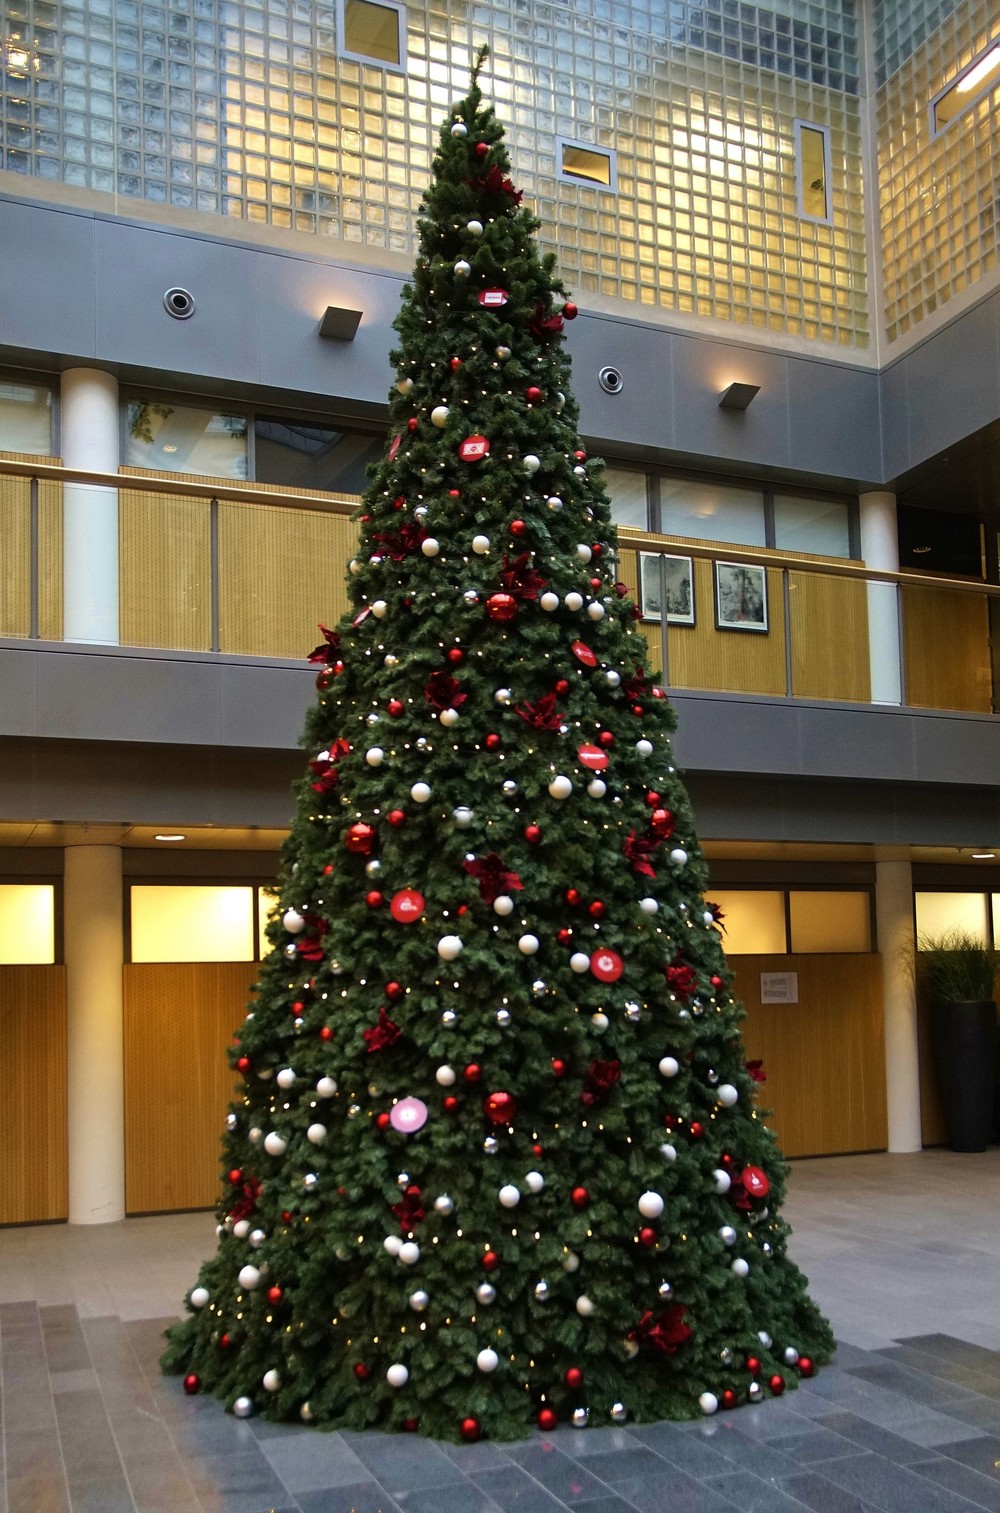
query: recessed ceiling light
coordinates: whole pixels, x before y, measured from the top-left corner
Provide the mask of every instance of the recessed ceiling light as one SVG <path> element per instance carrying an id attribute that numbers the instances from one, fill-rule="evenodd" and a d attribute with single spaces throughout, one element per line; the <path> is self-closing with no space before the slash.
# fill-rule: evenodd
<path id="1" fill-rule="evenodd" d="M 164 444 L 162 448 L 164 453 L 176 453 L 177 449 L 177 444 Z"/>
<path id="2" fill-rule="evenodd" d="M 929 545 L 925 545 L 921 546 L 915 546 L 912 548 L 913 554 L 926 554 L 932 552 L 932 547 Z"/>
<path id="3" fill-rule="evenodd" d="M 991 859 L 995 859 L 996 853 L 994 852 L 981 852 L 972 854 L 973 859 L 982 860 Z"/>
<path id="4" fill-rule="evenodd" d="M 177 834 L 164 833 L 162 834 L 155 834 L 154 839 L 158 842 L 181 842 L 186 839 L 186 835 L 177 833 Z"/>

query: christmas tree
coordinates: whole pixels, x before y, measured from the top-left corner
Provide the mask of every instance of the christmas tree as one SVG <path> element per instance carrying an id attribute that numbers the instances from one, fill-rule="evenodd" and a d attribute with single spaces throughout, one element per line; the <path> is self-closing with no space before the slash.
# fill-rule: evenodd
<path id="1" fill-rule="evenodd" d="M 670 760 L 671 709 L 651 678 L 633 603 L 615 573 L 615 535 L 598 465 L 581 448 L 561 330 L 577 312 L 532 237 L 539 224 L 513 185 L 501 127 L 479 92 L 480 53 L 469 93 L 444 125 L 419 223 L 420 253 L 399 313 L 391 443 L 362 502 L 360 555 L 350 565 L 351 612 L 312 656 L 322 667 L 303 742 L 311 755 L 288 845 L 269 955 L 232 1059 L 244 1082 L 227 1118 L 218 1249 L 187 1298 L 189 1316 L 171 1330 L 163 1365 L 244 1415 L 413 1430 L 444 1438 L 520 1437 L 531 1427 L 684 1417 L 782 1392 L 828 1356 L 834 1342 L 786 1251 L 782 1158 L 755 1105 L 720 940 L 685 790 Z"/>

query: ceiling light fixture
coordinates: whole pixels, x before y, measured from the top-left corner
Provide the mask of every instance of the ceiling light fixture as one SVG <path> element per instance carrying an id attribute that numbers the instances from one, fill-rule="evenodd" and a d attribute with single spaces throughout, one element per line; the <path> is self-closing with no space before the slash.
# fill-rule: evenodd
<path id="1" fill-rule="evenodd" d="M 991 851 L 992 852 L 987 852 L 971 853 L 974 860 L 990 860 L 995 859 L 996 853 Z"/>
<path id="2" fill-rule="evenodd" d="M 997 43 L 959 80 L 955 87 L 957 93 L 963 94 L 971 92 L 984 82 L 994 73 L 1000 70 L 1000 43 Z"/>
<path id="3" fill-rule="evenodd" d="M 719 396 L 719 407 L 727 410 L 741 412 L 745 411 L 756 396 L 760 391 L 760 386 L 748 383 L 738 382 L 732 382 Z"/>
<path id="4" fill-rule="evenodd" d="M 186 839 L 186 835 L 177 833 L 175 834 L 164 833 L 162 834 L 155 834 L 154 839 L 158 842 L 166 842 L 170 843 L 181 842 Z"/>

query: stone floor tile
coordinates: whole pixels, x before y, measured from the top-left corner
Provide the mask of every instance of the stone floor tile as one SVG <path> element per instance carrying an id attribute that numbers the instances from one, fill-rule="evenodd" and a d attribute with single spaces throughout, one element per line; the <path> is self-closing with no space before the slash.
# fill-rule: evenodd
<path id="1" fill-rule="evenodd" d="M 755 1475 L 768 1479 L 791 1473 L 794 1463 L 770 1443 L 764 1443 L 755 1438 L 753 1432 L 754 1416 L 746 1414 L 742 1421 L 745 1428 L 732 1423 L 722 1423 L 714 1434 L 709 1433 L 704 1436 L 704 1443 L 727 1461 Z M 715 1427 L 714 1419 L 704 1427 L 710 1429 Z"/>
<path id="2" fill-rule="evenodd" d="M 589 1473 L 610 1487 L 617 1488 L 624 1482 L 643 1477 L 662 1475 L 664 1471 L 664 1461 L 648 1446 L 636 1444 L 629 1447 L 607 1451 L 586 1458 L 585 1466 Z"/>
<path id="3" fill-rule="evenodd" d="M 6 1475 L 11 1481 L 42 1473 L 63 1476 L 63 1461 L 58 1437 L 45 1429 L 33 1431 L 23 1430 L 5 1433 L 5 1465 Z"/>
<path id="4" fill-rule="evenodd" d="M 633 1432 L 640 1441 L 675 1467 L 697 1478 L 733 1473 L 732 1463 L 714 1448 L 711 1441 L 702 1435 L 686 1432 L 674 1424 L 662 1423 L 638 1428 Z"/>
<path id="5" fill-rule="evenodd" d="M 455 1444 L 443 1442 L 440 1447 L 450 1460 L 466 1475 L 470 1476 L 488 1470 L 510 1466 L 509 1447 L 482 1441 L 468 1444 Z"/>
<path id="6" fill-rule="evenodd" d="M 732 1513 L 733 1503 L 705 1483 L 686 1476 L 682 1473 L 674 1473 L 667 1476 L 641 1477 L 627 1482 L 617 1489 L 630 1508 L 640 1513 Z M 591 1504 L 583 1504 L 581 1513 L 585 1513 Z"/>
<path id="7" fill-rule="evenodd" d="M 857 1453 L 857 1444 L 819 1424 L 815 1424 L 798 1432 L 769 1441 L 772 1447 L 790 1460 L 800 1465 L 809 1464 L 835 1458 L 842 1455 L 853 1455 Z"/>
<path id="8" fill-rule="evenodd" d="M 470 1481 L 465 1480 L 440 1487 L 420 1489 L 397 1494 L 397 1499 L 404 1513 L 501 1513 L 501 1506 L 490 1497 L 489 1493 Z"/>
<path id="9" fill-rule="evenodd" d="M 953 1443 L 943 1443 L 937 1447 L 938 1453 L 960 1462 L 986 1475 L 1000 1486 L 1000 1436 L 992 1435 L 985 1435 L 972 1439 L 966 1439 Z"/>
<path id="10" fill-rule="evenodd" d="M 57 1476 L 39 1473 L 24 1478 L 9 1480 L 7 1487 L 8 1513 L 71 1513 L 66 1484 L 62 1475 Z"/>
<path id="11" fill-rule="evenodd" d="M 813 1513 L 875 1513 L 873 1506 L 829 1481 L 821 1473 L 821 1467 L 811 1471 L 780 1479 L 779 1487 Z M 919 1513 L 915 1507 L 910 1513 Z"/>
<path id="12" fill-rule="evenodd" d="M 402 1513 L 399 1505 L 391 1498 L 373 1480 L 364 1483 L 299 1494 L 296 1500 L 301 1513 Z"/>
<path id="13" fill-rule="evenodd" d="M 849 1368 L 849 1374 L 873 1384 L 896 1392 L 910 1400 L 934 1407 L 959 1401 L 971 1395 L 970 1390 L 955 1383 L 941 1380 L 893 1361 L 882 1361 Z"/>
<path id="14" fill-rule="evenodd" d="M 136 1506 L 124 1477 L 116 1478 L 99 1478 L 70 1483 L 70 1498 L 72 1513 L 135 1513 Z"/>
<path id="15" fill-rule="evenodd" d="M 53 1394 L 71 1392 L 88 1389 L 98 1390 L 98 1380 L 94 1367 L 88 1364 L 84 1367 L 77 1369 L 62 1371 L 50 1371 L 49 1385 Z"/>
<path id="16" fill-rule="evenodd" d="M 593 1456 L 625 1449 L 635 1449 L 638 1443 L 633 1430 L 609 1426 L 602 1426 L 582 1431 L 567 1427 L 557 1431 L 549 1437 L 563 1452 L 581 1460 L 588 1460 Z"/>
<path id="17" fill-rule="evenodd" d="M 512 1460 L 563 1503 L 571 1506 L 605 1494 L 607 1487 L 579 1462 L 564 1454 L 550 1440 L 513 1447 L 508 1452 Z"/>
<path id="18" fill-rule="evenodd" d="M 974 1504 L 993 1513 L 1000 1513 L 1000 1483 L 993 1477 L 980 1472 L 947 1457 L 939 1457 L 927 1463 L 917 1462 L 909 1468 L 914 1474 L 925 1477 L 939 1486 L 954 1491 Z"/>
<path id="19" fill-rule="evenodd" d="M 379 1434 L 368 1439 L 354 1434 L 347 1442 L 372 1477 L 394 1496 L 406 1491 L 439 1486 L 462 1480 L 462 1472 L 432 1441 L 406 1436 L 392 1436 Z"/>
<path id="20" fill-rule="evenodd" d="M 925 1447 L 854 1414 L 843 1412 L 835 1412 L 816 1422 L 817 1426 L 849 1441 L 858 1448 L 874 1453 L 891 1462 L 902 1465 L 918 1460 L 925 1460 L 929 1458 Z"/>
<path id="21" fill-rule="evenodd" d="M 537 1481 L 516 1466 L 511 1466 L 507 1469 L 483 1473 L 471 1479 L 506 1513 L 563 1513 L 565 1506 L 539 1485 Z"/>
<path id="22" fill-rule="evenodd" d="M 708 1478 L 705 1485 L 717 1492 L 742 1513 L 802 1513 L 802 1505 L 792 1496 L 781 1490 L 772 1483 L 745 1472 L 737 1472 L 721 1477 Z"/>
<path id="23" fill-rule="evenodd" d="M 948 1489 L 935 1486 L 928 1478 L 918 1475 L 877 1455 L 870 1455 L 860 1458 L 842 1458 L 824 1463 L 822 1473 L 826 1479 L 870 1503 L 882 1513 L 971 1513 L 968 1501 Z"/>
<path id="24" fill-rule="evenodd" d="M 285 1439 L 272 1437 L 259 1441 L 261 1451 L 284 1484 L 294 1493 L 363 1483 L 372 1478 L 372 1471 L 338 1435 L 315 1435 L 309 1438 L 297 1434 Z M 459 1480 L 461 1473 L 452 1465 L 453 1479 Z"/>

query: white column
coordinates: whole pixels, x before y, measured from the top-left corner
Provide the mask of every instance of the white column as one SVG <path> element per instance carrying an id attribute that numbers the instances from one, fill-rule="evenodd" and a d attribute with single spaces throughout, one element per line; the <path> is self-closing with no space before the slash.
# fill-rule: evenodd
<path id="1" fill-rule="evenodd" d="M 115 645 L 119 640 L 118 517 L 117 489 L 79 484 L 64 485 L 63 522 L 64 640 Z M 65 466 L 117 474 L 119 463 L 119 419 L 118 382 L 112 375 L 97 369 L 73 368 L 62 373 L 60 400 L 61 457 Z"/>
<path id="2" fill-rule="evenodd" d="M 868 584 L 868 603 L 871 691 L 871 702 L 895 705 L 902 704 L 902 673 L 896 587 L 891 584 Z M 899 570 L 898 539 L 895 495 L 887 491 L 873 491 L 859 495 L 860 514 L 861 554 L 866 566 L 874 569 L 895 572 Z"/>
<path id="3" fill-rule="evenodd" d="M 68 1062 L 69 1221 L 78 1225 L 103 1223 L 124 1219 L 124 1125 L 122 856 L 120 847 L 104 845 L 66 847 L 64 883 L 64 939 L 67 974 Z"/>
<path id="4" fill-rule="evenodd" d="M 922 1148 L 917 1023 L 914 982 L 910 965 L 914 948 L 913 897 L 911 866 L 908 860 L 876 861 L 876 911 L 878 943 L 882 963 L 889 1151 L 895 1153 L 915 1152 Z"/>

